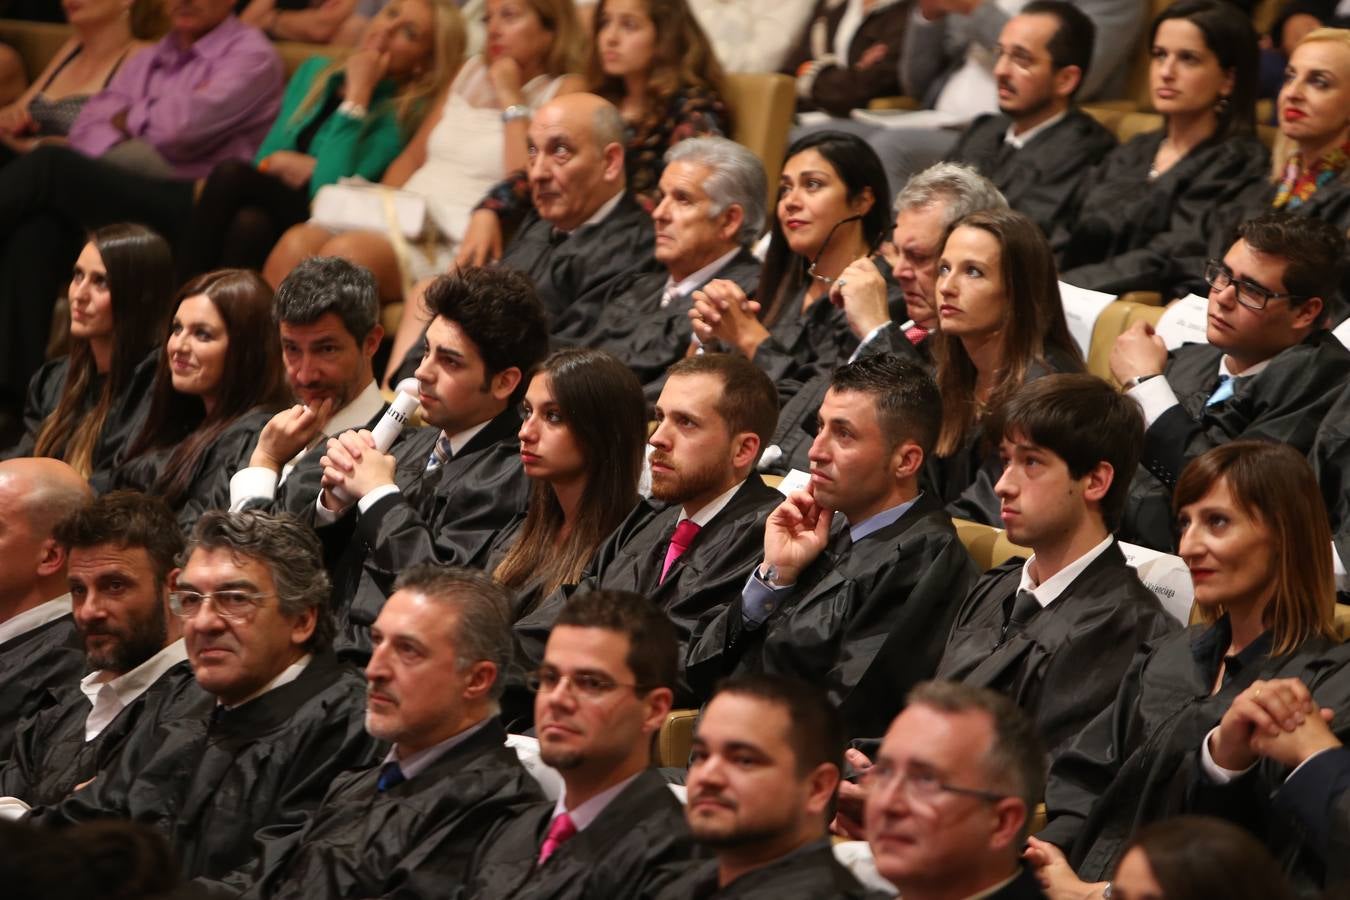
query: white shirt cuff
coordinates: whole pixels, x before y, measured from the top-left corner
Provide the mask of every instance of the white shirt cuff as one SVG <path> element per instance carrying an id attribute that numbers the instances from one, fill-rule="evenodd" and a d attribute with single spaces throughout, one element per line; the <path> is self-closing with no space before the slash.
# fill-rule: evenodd
<path id="1" fill-rule="evenodd" d="M 274 499 L 279 479 L 278 473 L 266 467 L 247 467 L 237 471 L 230 481 L 230 511 L 239 511 L 248 501 L 261 500 L 269 502 Z"/>
<path id="2" fill-rule="evenodd" d="M 1145 381 L 1128 391 L 1127 395 L 1139 403 L 1144 416 L 1146 428 L 1151 427 L 1153 423 L 1172 407 L 1180 403 L 1165 376 L 1159 375 Z"/>
<path id="3" fill-rule="evenodd" d="M 1213 783 L 1219 785 L 1225 785 L 1242 776 L 1254 768 L 1255 764 L 1241 770 L 1232 770 L 1222 767 L 1214 761 L 1209 748 L 1210 739 L 1218 730 L 1218 726 L 1207 733 L 1202 741 L 1201 756 L 1201 768 L 1208 779 Z"/>
<path id="4" fill-rule="evenodd" d="M 321 489 L 315 501 L 315 527 L 321 527 L 334 524 L 350 510 L 350 506 L 335 511 L 328 508 L 323 504 L 323 497 L 324 491 Z"/>
<path id="5" fill-rule="evenodd" d="M 388 484 L 373 489 L 358 501 L 357 506 L 360 513 L 364 515 L 377 502 L 384 497 L 388 495 L 401 492 L 396 484 Z"/>

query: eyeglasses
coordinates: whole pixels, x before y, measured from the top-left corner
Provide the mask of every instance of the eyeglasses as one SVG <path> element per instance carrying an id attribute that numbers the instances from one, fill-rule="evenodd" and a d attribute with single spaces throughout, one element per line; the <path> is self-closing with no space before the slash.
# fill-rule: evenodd
<path id="1" fill-rule="evenodd" d="M 992 49 L 992 56 L 995 63 L 1000 59 L 1006 56 L 1013 65 L 1022 70 L 1029 70 L 1043 59 L 1036 57 L 1021 48 L 1006 50 L 1000 45 L 996 44 Z"/>
<path id="2" fill-rule="evenodd" d="M 1206 263 L 1204 278 L 1214 291 L 1222 291 L 1231 285 L 1235 288 L 1237 300 L 1241 305 L 1256 311 L 1263 311 L 1270 301 L 1282 299 L 1305 299 L 1300 295 L 1289 293 L 1277 293 L 1249 279 L 1236 279 L 1231 270 L 1221 260 L 1209 259 Z"/>
<path id="3" fill-rule="evenodd" d="M 819 250 L 809 264 L 807 272 L 810 278 L 831 286 L 838 278 L 820 274 L 816 271 L 818 261 L 824 254 L 838 228 L 846 223 L 863 220 L 864 216 L 860 214 L 854 214 L 838 221 L 832 226 Z M 868 256 L 873 255 L 881 239 L 869 242 Z"/>
<path id="4" fill-rule="evenodd" d="M 924 805 L 931 805 L 940 793 L 950 793 L 977 798 L 991 803 L 1006 799 L 1009 795 L 973 788 L 958 786 L 942 781 L 936 773 L 921 771 L 906 773 L 902 770 L 879 763 L 862 772 L 862 782 L 870 793 L 894 788 L 897 782 L 908 800 Z"/>
<path id="5" fill-rule="evenodd" d="M 212 592 L 202 593 L 192 591 L 174 591 L 169 593 L 169 605 L 172 612 L 179 617 L 193 618 L 209 600 L 219 616 L 231 621 L 245 621 L 251 619 L 266 598 L 275 596 L 275 593 L 251 592 L 236 590 L 224 590 Z"/>
<path id="6" fill-rule="evenodd" d="M 620 683 L 603 676 L 590 673 L 564 674 L 552 668 L 544 667 L 526 675 L 526 685 L 531 691 L 550 693 L 554 691 L 565 681 L 576 695 L 589 699 L 599 699 L 619 688 L 631 688 L 637 691 L 641 686 L 635 683 Z"/>

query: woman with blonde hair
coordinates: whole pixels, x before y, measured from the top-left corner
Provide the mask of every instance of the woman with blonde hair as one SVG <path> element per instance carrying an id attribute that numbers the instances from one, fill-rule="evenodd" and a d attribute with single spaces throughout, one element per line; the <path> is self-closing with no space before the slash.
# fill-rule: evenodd
<path id="1" fill-rule="evenodd" d="M 1313 690 L 1332 668 L 1326 657 L 1339 642 L 1332 618 L 1336 600 L 1329 524 L 1315 478 L 1304 457 L 1287 445 L 1261 441 L 1234 441 L 1211 450 L 1190 463 L 1179 477 L 1173 501 L 1181 554 L 1195 583 L 1195 624 L 1143 651 L 1122 683 L 1114 705 L 1103 711 L 1052 765 L 1046 794 L 1049 823 L 1028 851 L 1052 897 L 1082 896 L 1107 877 L 1135 829 L 1181 811 L 1178 785 L 1235 697 L 1259 679 L 1300 678 Z"/>

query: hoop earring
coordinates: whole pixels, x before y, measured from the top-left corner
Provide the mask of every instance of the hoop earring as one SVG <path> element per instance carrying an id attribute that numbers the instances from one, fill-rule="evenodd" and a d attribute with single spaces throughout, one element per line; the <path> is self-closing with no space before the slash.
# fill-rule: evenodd
<path id="1" fill-rule="evenodd" d="M 1214 104 L 1214 112 L 1221 117 L 1227 113 L 1230 107 L 1230 101 L 1229 97 L 1222 94 Z"/>

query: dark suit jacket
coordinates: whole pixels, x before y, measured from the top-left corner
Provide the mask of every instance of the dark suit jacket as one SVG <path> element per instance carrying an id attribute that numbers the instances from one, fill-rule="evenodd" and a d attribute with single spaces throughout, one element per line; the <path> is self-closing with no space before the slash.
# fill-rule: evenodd
<path id="1" fill-rule="evenodd" d="M 1018 591 L 1024 560 L 1016 558 L 986 573 L 961 606 L 935 677 L 997 690 L 1016 702 L 1033 720 L 1052 756 L 1069 743 L 1083 727 L 1114 700 L 1120 681 L 1141 646 L 1178 629 L 1175 621 L 1163 611 L 1157 599 L 1140 581 L 1114 542 L 1086 567 L 1050 605 L 1037 612 L 1022 629 L 1002 637 L 1005 605 Z"/>
<path id="2" fill-rule="evenodd" d="M 739 600 L 704 618 L 696 630 L 687 661 L 688 677 L 695 692 L 706 692 L 723 675 L 762 671 L 793 675 L 824 686 L 843 715 L 850 736 L 882 734 L 897 713 L 910 686 L 932 676 L 958 604 L 978 574 L 944 510 L 926 493 L 901 518 L 849 546 L 847 528 L 837 522 L 830 546 L 803 573 L 783 604 L 758 628 L 747 627 Z"/>
<path id="3" fill-rule="evenodd" d="M 891 895 L 867 890 L 835 859 L 828 839 L 811 842 L 770 863 L 746 873 L 723 888 L 718 888 L 718 863 L 714 860 L 690 869 L 664 887 L 657 896 L 661 900 L 780 900 L 790 897 L 794 900 L 877 900 Z"/>
<path id="4" fill-rule="evenodd" d="M 462 896 L 479 900 L 511 898 L 522 900 L 632 900 L 648 896 L 657 874 L 697 855 L 686 825 L 683 808 L 656 770 L 644 771 L 609 803 L 594 822 L 559 847 L 542 866 L 536 862 L 555 808 L 552 802 L 538 804 L 483 837 L 475 857 L 472 878 Z"/>
<path id="5" fill-rule="evenodd" d="M 949 158 L 972 166 L 998 187 L 1012 208 L 1028 216 L 1048 235 L 1052 233 L 1070 205 L 1079 183 L 1092 167 L 1117 145 L 1116 137 L 1090 116 L 1072 107 L 1060 121 L 1038 133 L 1019 150 L 1005 143 L 1004 138 L 1012 120 L 1004 114 L 987 114 L 977 117 L 963 134 Z"/>
<path id="6" fill-rule="evenodd" d="M 1319 425 L 1337 397 L 1337 388 L 1350 380 L 1350 353 L 1327 331 L 1313 331 L 1304 341 L 1277 354 L 1267 368 L 1255 375 L 1237 379 L 1232 397 L 1209 407 L 1205 403 L 1218 385 L 1219 362 L 1224 352 L 1208 344 L 1188 344 L 1171 353 L 1164 374 L 1179 401 L 1147 429 L 1141 467 L 1132 483 L 1126 514 L 1120 533 L 1124 540 L 1171 552 L 1173 546 L 1170 503 L 1172 491 L 1182 470 L 1193 459 L 1216 446 L 1239 439 L 1261 439 L 1287 443 L 1303 454 L 1311 450 Z"/>

